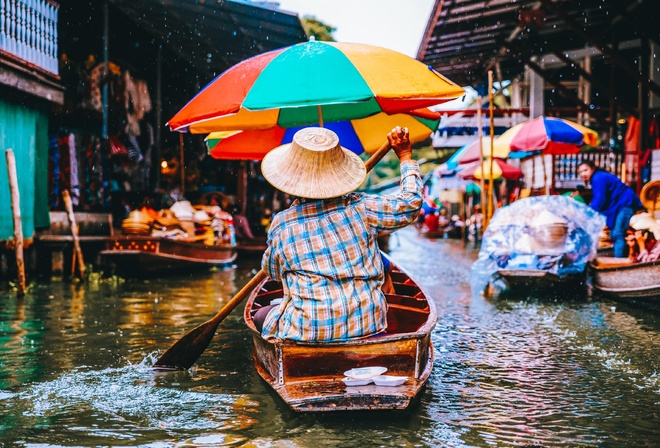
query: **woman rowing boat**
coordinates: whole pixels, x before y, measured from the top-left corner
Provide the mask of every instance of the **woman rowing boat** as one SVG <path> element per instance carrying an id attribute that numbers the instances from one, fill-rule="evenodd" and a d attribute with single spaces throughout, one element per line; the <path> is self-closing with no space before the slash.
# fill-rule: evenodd
<path id="1" fill-rule="evenodd" d="M 279 190 L 298 198 L 290 207 L 274 217 L 268 236 L 268 246 L 261 265 L 271 278 L 283 283 L 283 299 L 281 303 L 261 308 L 254 317 L 257 329 L 263 325 L 262 334 L 265 338 L 301 341 L 339 341 L 364 337 L 384 332 L 387 327 L 387 307 L 382 287 L 384 280 L 384 266 L 376 240 L 379 235 L 387 234 L 413 223 L 422 204 L 422 183 L 418 163 L 413 160 L 408 131 L 397 126 L 387 136 L 399 159 L 401 166 L 401 191 L 395 195 L 379 196 L 353 192 L 363 183 L 366 171 L 360 158 L 349 150 L 342 148 L 335 133 L 325 128 L 305 128 L 297 132 L 292 143 L 281 146 L 269 152 L 262 162 L 262 172 L 267 181 Z"/>

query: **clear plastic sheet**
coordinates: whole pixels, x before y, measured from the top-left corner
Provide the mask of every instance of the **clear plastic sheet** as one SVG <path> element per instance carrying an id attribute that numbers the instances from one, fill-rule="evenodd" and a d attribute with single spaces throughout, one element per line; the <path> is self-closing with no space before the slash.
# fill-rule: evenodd
<path id="1" fill-rule="evenodd" d="M 499 269 L 545 270 L 561 277 L 583 271 L 589 261 L 595 257 L 600 234 L 605 224 L 605 217 L 588 206 L 567 196 L 556 196 L 552 195 L 523 198 L 496 211 L 483 236 L 478 258 L 472 266 L 470 276 L 470 282 L 474 291 L 481 291 L 488 283 L 492 275 Z"/>

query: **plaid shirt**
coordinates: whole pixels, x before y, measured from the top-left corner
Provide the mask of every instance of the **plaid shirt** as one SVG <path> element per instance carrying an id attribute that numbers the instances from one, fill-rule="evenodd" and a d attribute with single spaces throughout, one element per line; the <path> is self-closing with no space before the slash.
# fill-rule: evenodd
<path id="1" fill-rule="evenodd" d="M 262 332 L 264 338 L 304 341 L 335 341 L 363 337 L 384 331 L 387 326 L 386 318 L 387 306 L 381 287 L 383 282 L 383 264 L 377 243 L 377 236 L 390 233 L 411 223 L 416 219 L 422 204 L 422 183 L 417 162 L 401 162 L 401 189 L 397 194 L 384 196 L 353 193 L 341 197 L 324 200 L 297 199 L 291 207 L 275 215 L 268 236 L 268 247 L 263 257 L 262 266 L 271 278 L 283 282 L 283 301 L 268 314 Z"/>

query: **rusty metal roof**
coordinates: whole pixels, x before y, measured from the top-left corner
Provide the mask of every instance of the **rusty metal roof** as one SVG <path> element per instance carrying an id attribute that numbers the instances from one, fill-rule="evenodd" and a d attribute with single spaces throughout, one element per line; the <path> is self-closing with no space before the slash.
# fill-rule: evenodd
<path id="1" fill-rule="evenodd" d="M 430 65 L 457 83 L 464 85 L 473 85 L 484 82 L 487 78 L 487 71 L 498 63 L 503 79 L 511 79 L 523 72 L 525 63 L 533 56 L 554 53 L 561 54 L 569 50 L 604 44 L 616 48 L 614 44 L 645 36 L 658 43 L 658 34 L 654 22 L 656 16 L 657 0 L 436 0 L 424 37 L 418 52 L 418 59 Z"/>

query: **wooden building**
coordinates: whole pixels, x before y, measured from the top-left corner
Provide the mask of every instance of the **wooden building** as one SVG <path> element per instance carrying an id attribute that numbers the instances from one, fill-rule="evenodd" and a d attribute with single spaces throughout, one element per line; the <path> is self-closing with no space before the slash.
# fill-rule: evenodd
<path id="1" fill-rule="evenodd" d="M 106 213 L 128 202 L 137 207 L 140 198 L 162 188 L 161 163 L 169 158 L 180 160 L 180 139 L 165 127 L 165 122 L 205 85 L 235 63 L 260 53 L 308 40 L 298 15 L 277 9 L 273 4 L 253 3 L 237 0 L 202 2 L 194 0 L 38 0 L 0 0 L 0 149 L 12 148 L 15 154 L 19 176 L 24 236 L 29 239 L 40 229 L 50 226 L 49 211 L 63 210 L 61 191 L 69 189 L 76 211 Z M 0 171 L 0 241 L 13 238 L 13 226 L 4 156 Z M 202 137 L 184 136 L 186 150 L 183 165 L 199 163 L 205 153 Z M 233 168 L 225 165 L 216 169 L 222 182 L 235 183 Z"/>

